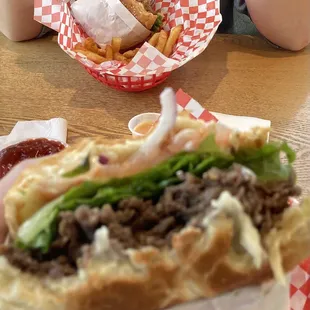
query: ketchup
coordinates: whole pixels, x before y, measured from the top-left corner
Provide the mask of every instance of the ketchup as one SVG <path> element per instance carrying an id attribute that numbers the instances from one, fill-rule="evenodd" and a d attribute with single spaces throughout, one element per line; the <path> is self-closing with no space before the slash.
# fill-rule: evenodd
<path id="1" fill-rule="evenodd" d="M 43 138 L 37 139 L 30 139 L 8 147 L 0 151 L 0 179 L 4 177 L 14 166 L 25 159 L 36 158 L 54 154 L 59 152 L 66 147 L 60 142 L 50 140 Z"/>

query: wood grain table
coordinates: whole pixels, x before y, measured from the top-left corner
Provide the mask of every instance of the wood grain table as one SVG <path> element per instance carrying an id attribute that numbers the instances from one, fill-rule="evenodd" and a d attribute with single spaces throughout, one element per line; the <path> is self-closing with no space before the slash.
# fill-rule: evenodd
<path id="1" fill-rule="evenodd" d="M 259 38 L 243 36 L 217 36 L 203 54 L 173 73 L 164 84 L 152 90 L 141 93 L 128 93 L 116 91 L 100 84 L 85 72 L 81 66 L 60 50 L 54 36 L 34 41 L 22 43 L 11 43 L 0 34 L 0 135 L 8 134 L 15 123 L 19 120 L 46 119 L 57 117 L 62 117 L 68 120 L 69 126 L 68 143 L 79 137 L 101 135 L 112 138 L 129 134 L 127 124 L 130 118 L 139 113 L 149 111 L 159 112 L 158 95 L 165 86 L 171 86 L 176 89 L 182 88 L 210 110 L 225 113 L 261 117 L 272 121 L 272 139 L 281 138 L 291 143 L 298 153 L 296 164 L 300 185 L 310 194 L 310 47 L 299 53 L 292 53 L 275 49 Z"/>

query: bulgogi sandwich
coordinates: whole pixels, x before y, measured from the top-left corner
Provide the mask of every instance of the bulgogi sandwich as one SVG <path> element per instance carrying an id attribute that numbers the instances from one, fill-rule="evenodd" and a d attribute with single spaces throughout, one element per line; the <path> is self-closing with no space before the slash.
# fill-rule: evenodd
<path id="1" fill-rule="evenodd" d="M 285 283 L 285 274 L 310 255 L 309 199 L 296 206 L 290 206 L 289 198 L 301 196 L 292 165 L 295 155 L 286 143 L 267 143 L 268 129 L 258 128 L 243 134 L 214 123 L 206 123 L 177 114 L 174 92 L 167 88 L 161 95 L 162 115 L 154 131 L 146 138 L 121 140 L 87 139 L 26 169 L 5 197 L 5 215 L 10 234 L 9 241 L 1 247 L 0 266 L 0 308 L 43 310 L 123 310 L 158 310 L 189 301 L 216 296 L 240 288 L 259 284 L 272 279 Z M 284 164 L 279 157 L 284 153 L 288 161 Z"/>

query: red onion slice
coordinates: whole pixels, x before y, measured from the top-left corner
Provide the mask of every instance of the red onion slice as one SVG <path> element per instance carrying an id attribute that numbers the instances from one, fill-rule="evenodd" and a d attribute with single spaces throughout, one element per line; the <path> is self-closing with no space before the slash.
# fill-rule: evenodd
<path id="1" fill-rule="evenodd" d="M 108 164 L 109 160 L 108 157 L 104 156 L 106 155 L 101 154 L 100 156 L 99 154 L 98 160 L 100 164 L 104 165 Z"/>

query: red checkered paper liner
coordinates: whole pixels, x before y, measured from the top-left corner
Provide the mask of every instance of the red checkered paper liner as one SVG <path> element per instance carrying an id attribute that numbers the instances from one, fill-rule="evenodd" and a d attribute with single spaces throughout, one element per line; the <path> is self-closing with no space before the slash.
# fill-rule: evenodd
<path id="1" fill-rule="evenodd" d="M 39 22 L 56 31 L 59 32 L 61 19 L 60 18 L 61 5 L 61 1 L 43 0 L 34 0 L 34 19 Z"/>
<path id="2" fill-rule="evenodd" d="M 310 310 L 310 258 L 305 261 L 295 268 L 291 274 L 290 291 L 290 310 Z M 176 97 L 178 105 L 178 111 L 180 112 L 185 110 L 190 113 L 190 116 L 196 119 L 200 119 L 206 121 L 206 122 L 214 120 L 214 121 L 218 121 L 216 117 L 211 113 L 207 110 L 202 107 L 198 102 L 185 92 L 181 89 L 179 89 L 176 94 Z M 295 201 L 293 200 L 291 201 L 292 207 L 294 207 Z M 269 310 L 267 309 L 261 309 L 264 310 Z"/>
<path id="3" fill-rule="evenodd" d="M 205 109 L 195 100 L 181 89 L 180 89 L 176 92 L 176 96 L 177 106 L 178 112 L 187 111 L 192 118 L 202 120 L 206 122 L 213 121 L 217 122 L 218 120 L 215 116 L 206 109 Z"/>
<path id="4" fill-rule="evenodd" d="M 133 76 L 137 77 L 151 75 L 160 75 L 166 72 L 170 72 L 182 66 L 197 56 L 205 50 L 216 32 L 218 27 L 222 20 L 219 7 L 219 0 L 154 0 L 155 9 L 160 11 L 164 15 L 167 22 L 164 29 L 168 31 L 177 25 L 183 25 L 183 30 L 178 41 L 171 58 L 166 57 L 153 47 L 146 42 L 140 49 L 136 56 L 127 66 L 115 61 L 107 62 L 97 65 L 91 61 L 86 59 L 84 55 L 78 54 L 72 50 L 78 42 L 82 42 L 86 35 L 83 30 L 75 21 L 70 10 L 70 3 L 61 2 L 61 0 L 35 0 L 35 19 L 45 25 L 59 31 L 58 42 L 61 48 L 69 55 L 91 69 L 103 74 L 109 74 L 117 76 Z"/>
<path id="5" fill-rule="evenodd" d="M 34 0 L 34 19 L 40 23 L 58 32 L 60 31 L 61 18 L 62 0 Z"/>
<path id="6" fill-rule="evenodd" d="M 309 258 L 293 270 L 291 277 L 290 294 L 290 304 L 291 310 L 310 310 L 310 258 Z"/>

